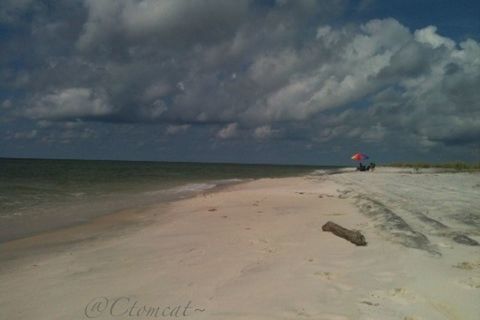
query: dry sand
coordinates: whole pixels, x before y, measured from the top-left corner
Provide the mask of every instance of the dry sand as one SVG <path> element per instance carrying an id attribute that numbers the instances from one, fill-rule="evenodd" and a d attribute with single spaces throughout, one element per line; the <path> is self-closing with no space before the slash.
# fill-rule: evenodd
<path id="1" fill-rule="evenodd" d="M 480 319 L 480 246 L 473 245 L 480 240 L 480 175 L 467 173 L 414 173 L 410 170 L 381 168 L 373 173 L 347 172 L 331 175 L 314 174 L 306 177 L 258 180 L 229 187 L 224 190 L 136 212 L 126 212 L 99 219 L 89 224 L 2 244 L 0 248 L 0 319 L 164 319 L 175 318 L 210 319 Z M 320 229 L 329 219 L 348 228 L 361 230 L 369 244 L 365 247 L 359 247 Z"/>

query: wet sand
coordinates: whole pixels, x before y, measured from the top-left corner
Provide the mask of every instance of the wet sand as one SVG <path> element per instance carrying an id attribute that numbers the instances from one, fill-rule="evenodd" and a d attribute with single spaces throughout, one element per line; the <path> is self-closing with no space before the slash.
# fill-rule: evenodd
<path id="1" fill-rule="evenodd" d="M 379 168 L 374 172 L 349 172 L 345 170 L 333 175 L 314 174 L 305 177 L 257 180 L 165 205 L 98 219 L 93 223 L 2 244 L 0 248 L 0 319 L 141 319 L 164 318 L 225 319 L 477 319 L 480 312 L 480 214 L 480 175 L 476 173 L 450 173 L 424 172 L 419 174 L 407 169 Z M 329 220 L 348 228 L 360 230 L 366 237 L 369 246 L 359 247 L 320 229 Z"/>

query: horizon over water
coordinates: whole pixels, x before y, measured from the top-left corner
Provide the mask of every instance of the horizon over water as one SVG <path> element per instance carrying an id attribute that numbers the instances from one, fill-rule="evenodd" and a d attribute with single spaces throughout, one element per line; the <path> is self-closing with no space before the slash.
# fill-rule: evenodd
<path id="1" fill-rule="evenodd" d="M 113 162 L 127 162 L 150 163 L 171 163 L 194 164 L 220 164 L 243 165 L 254 165 L 277 166 L 285 166 L 289 167 L 293 166 L 308 167 L 330 167 L 334 168 L 343 167 L 348 167 L 349 163 L 345 162 L 341 164 L 328 164 L 314 163 L 316 164 L 308 163 L 288 163 L 277 162 L 273 163 L 267 162 L 244 162 L 222 161 L 203 161 L 189 160 L 185 161 L 179 160 L 152 160 L 144 159 L 146 160 L 132 159 L 119 159 L 97 158 L 83 158 L 55 157 L 51 158 L 35 157 L 4 156 L 0 156 L 0 160 L 48 160 L 71 161 L 97 161 L 102 162 L 106 161 Z"/>
<path id="2" fill-rule="evenodd" d="M 318 169 L 334 169 L 342 166 L 279 165 L 219 163 L 137 161 L 109 160 L 38 159 L 17 158 L 0 158 L 0 242 L 11 240 L 58 228 L 87 222 L 93 218 L 125 209 L 142 207 L 192 196 L 200 192 L 224 185 L 260 178 L 295 176 L 306 174 Z"/>

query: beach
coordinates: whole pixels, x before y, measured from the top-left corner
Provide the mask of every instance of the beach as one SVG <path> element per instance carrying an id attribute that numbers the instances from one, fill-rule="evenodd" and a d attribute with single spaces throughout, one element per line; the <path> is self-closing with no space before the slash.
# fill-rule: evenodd
<path id="1" fill-rule="evenodd" d="M 170 202 L 125 210 L 96 218 L 89 222 L 2 243 L 0 249 L 0 319 L 144 319 L 161 318 L 218 319 L 448 319 L 477 320 L 480 312 L 480 173 L 450 172 L 379 167 L 373 172 L 356 172 L 351 169 L 319 170 L 304 176 L 280 178 L 262 178 L 199 192 L 195 196 Z M 367 246 L 358 246 L 321 229 L 328 220 L 347 228 L 359 230 L 369 242 Z"/>

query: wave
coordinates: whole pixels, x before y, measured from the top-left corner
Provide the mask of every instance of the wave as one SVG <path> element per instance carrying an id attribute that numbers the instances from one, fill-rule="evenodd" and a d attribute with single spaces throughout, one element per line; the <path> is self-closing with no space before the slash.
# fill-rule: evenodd
<path id="1" fill-rule="evenodd" d="M 190 183 L 185 185 L 171 189 L 172 192 L 177 193 L 182 193 L 199 192 L 204 191 L 215 188 L 218 185 L 214 183 Z"/>
<path id="2" fill-rule="evenodd" d="M 222 180 L 218 180 L 202 182 L 186 183 L 179 186 L 168 188 L 164 188 L 156 190 L 143 192 L 146 195 L 152 196 L 159 195 L 189 195 L 213 189 L 219 187 L 233 184 L 243 182 L 250 180 L 251 179 L 224 179 Z"/>

